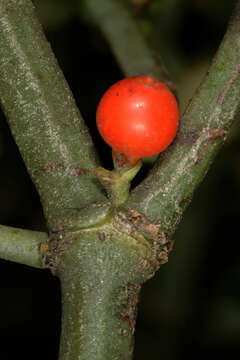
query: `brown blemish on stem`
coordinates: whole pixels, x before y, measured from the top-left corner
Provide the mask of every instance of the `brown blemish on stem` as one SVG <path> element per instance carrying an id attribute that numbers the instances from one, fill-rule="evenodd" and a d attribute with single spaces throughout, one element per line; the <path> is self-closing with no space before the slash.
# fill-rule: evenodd
<path id="1" fill-rule="evenodd" d="M 44 242 L 40 244 L 40 248 L 39 249 L 42 256 L 45 256 L 47 254 L 48 250 L 48 244 L 45 242 Z"/>
<path id="2" fill-rule="evenodd" d="M 167 242 L 167 240 L 163 232 L 159 227 L 159 226 L 150 222 L 140 213 L 133 209 L 131 209 L 130 212 L 130 220 L 133 225 L 141 232 L 148 234 L 152 239 L 156 241 L 161 245 L 165 245 Z"/>
<path id="3" fill-rule="evenodd" d="M 123 321 L 127 324 L 129 328 L 131 333 L 133 334 L 134 333 L 134 329 L 135 327 L 129 316 L 125 314 L 122 314 L 122 321 Z M 123 337 L 124 336 L 126 336 L 128 334 L 126 330 L 123 330 Z M 124 333 L 125 331 L 126 333 L 125 335 Z"/>
<path id="4" fill-rule="evenodd" d="M 106 240 L 106 236 L 104 232 L 99 232 L 98 235 L 98 237 L 101 243 L 102 241 L 102 243 Z"/>
<path id="5" fill-rule="evenodd" d="M 112 150 L 112 156 L 114 164 L 115 169 L 119 169 L 128 168 L 126 167 L 130 168 L 132 166 L 129 163 L 129 162 L 124 154 L 117 151 L 113 149 Z"/>
<path id="6" fill-rule="evenodd" d="M 52 163 L 54 164 L 48 164 L 34 171 L 33 176 L 35 178 L 39 176 L 41 172 L 45 172 L 57 170 L 61 169 L 62 170 L 66 171 L 69 175 L 73 176 L 77 176 L 82 175 L 87 173 L 87 171 L 86 169 L 74 168 L 67 166 L 66 166 L 63 164 L 56 164 Z"/>
<path id="7" fill-rule="evenodd" d="M 193 131 L 183 132 L 183 131 L 178 133 L 175 138 L 175 141 L 179 143 L 188 144 L 193 144 L 199 137 L 199 131 L 197 131 L 191 130 Z"/>
<path id="8" fill-rule="evenodd" d="M 179 205 L 181 208 L 185 208 L 190 202 L 191 201 L 191 197 L 187 196 L 185 197 L 180 201 Z"/>
<path id="9" fill-rule="evenodd" d="M 209 130 L 207 140 L 206 138 L 206 143 L 199 153 L 197 157 L 193 163 L 192 167 L 196 166 L 202 158 L 205 153 L 213 141 L 221 137 L 226 135 L 227 133 L 227 131 L 223 129 L 212 129 L 214 130 Z"/>
<path id="10" fill-rule="evenodd" d="M 125 287 L 124 290 L 127 296 L 127 303 L 126 310 L 121 314 L 121 318 L 123 322 L 127 325 L 129 329 L 131 334 L 134 334 L 135 329 L 136 317 L 138 299 L 138 295 L 141 287 L 135 284 L 132 284 Z M 127 332 L 123 330 L 122 332 L 123 336 L 127 336 Z"/>
<path id="11" fill-rule="evenodd" d="M 70 246 L 74 243 L 75 239 L 74 237 L 70 238 L 66 241 L 63 235 L 60 231 L 59 233 L 53 233 L 49 236 L 47 244 L 42 246 L 40 249 L 41 257 L 42 255 L 42 260 L 44 267 L 50 269 L 50 270 L 54 276 L 55 275 L 62 256 L 67 252 Z"/>
<path id="12" fill-rule="evenodd" d="M 234 71 L 233 70 L 232 76 L 229 81 L 223 92 L 219 95 L 218 100 L 218 104 L 223 105 L 224 102 L 227 95 L 231 89 L 234 84 L 235 80 L 236 81 L 240 74 L 240 65 L 239 63 Z"/>
<path id="13" fill-rule="evenodd" d="M 144 237 L 148 241 L 151 248 L 150 252 L 143 260 L 139 269 L 140 273 L 148 273 L 149 278 L 153 276 L 155 272 L 160 266 L 168 261 L 168 255 L 172 248 L 172 241 L 166 238 L 165 233 L 161 229 L 159 225 L 151 223 L 145 216 L 134 209 L 131 209 L 127 215 L 125 213 L 121 212 L 118 213 L 118 220 L 121 224 L 121 229 L 128 231 L 131 236 L 136 238 L 140 235 Z"/>

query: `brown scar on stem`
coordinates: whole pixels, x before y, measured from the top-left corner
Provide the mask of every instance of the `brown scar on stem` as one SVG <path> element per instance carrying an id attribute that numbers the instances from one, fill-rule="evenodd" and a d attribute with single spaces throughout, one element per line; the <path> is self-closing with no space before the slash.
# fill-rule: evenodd
<path id="1" fill-rule="evenodd" d="M 190 196 L 186 196 L 180 201 L 179 205 L 182 209 L 183 208 L 191 201 L 191 197 Z"/>
<path id="2" fill-rule="evenodd" d="M 130 209 L 130 222 L 141 232 L 151 237 L 153 241 L 152 250 L 152 258 L 148 259 L 145 264 L 146 266 L 155 269 L 150 276 L 151 278 L 157 269 L 162 265 L 168 262 L 168 256 L 171 251 L 173 246 L 173 242 L 166 237 L 165 233 L 161 230 L 160 226 L 152 223 L 147 220 L 144 215 L 140 213 L 133 209 Z"/>
<path id="3" fill-rule="evenodd" d="M 207 142 L 206 144 L 199 153 L 193 163 L 192 166 L 193 167 L 197 165 L 203 156 L 206 151 L 213 141 L 227 134 L 227 131 L 223 129 L 216 129 L 212 130 L 209 130 L 208 135 Z"/>
<path id="4" fill-rule="evenodd" d="M 140 272 L 145 271 L 149 271 L 149 278 L 153 276 L 156 271 L 160 266 L 168 261 L 168 255 L 172 248 L 173 242 L 169 239 L 161 228 L 159 224 L 155 224 L 150 222 L 145 216 L 134 209 L 130 209 L 126 215 L 124 212 L 118 211 L 117 218 L 121 226 L 121 230 L 124 230 L 134 237 L 135 236 L 141 235 L 150 241 L 151 251 L 148 256 L 144 258 L 139 269 Z"/>
<path id="5" fill-rule="evenodd" d="M 129 166 L 129 163 L 124 154 L 117 151 L 113 149 L 112 150 L 112 156 L 114 163 L 114 164 L 117 169 L 121 169 L 126 167 Z"/>
<path id="6" fill-rule="evenodd" d="M 40 244 L 39 249 L 41 254 L 44 255 L 46 254 L 48 250 L 48 246 L 46 242 L 44 242 Z"/>
<path id="7" fill-rule="evenodd" d="M 88 206 L 97 207 L 103 207 L 108 208 L 111 206 L 107 203 L 101 202 L 99 201 L 97 201 L 93 203 Z"/>
<path id="8" fill-rule="evenodd" d="M 130 288 L 126 288 L 125 290 L 128 298 L 128 304 L 127 308 L 125 312 L 121 313 L 121 318 L 124 323 L 127 324 L 127 325 L 132 335 L 133 334 L 134 334 L 135 329 L 136 317 L 136 309 L 138 301 L 138 296 L 140 289 L 140 287 L 138 286 L 133 284 Z"/>
<path id="9" fill-rule="evenodd" d="M 66 170 L 69 175 L 76 176 L 86 174 L 88 171 L 85 169 L 77 168 L 73 168 L 66 166 L 62 164 L 56 164 L 52 163 L 54 164 L 48 164 L 34 171 L 33 176 L 33 177 L 37 177 L 39 176 L 41 172 L 46 172 L 59 169 Z"/>
<path id="10" fill-rule="evenodd" d="M 219 95 L 218 100 L 218 104 L 222 105 L 224 103 L 226 96 L 232 87 L 234 83 L 237 79 L 240 73 L 240 65 L 239 63 L 234 71 L 233 70 L 232 76 L 227 85 L 221 94 Z"/>
<path id="11" fill-rule="evenodd" d="M 130 211 L 130 220 L 137 229 L 150 235 L 154 240 L 159 242 L 160 245 L 164 245 L 168 242 L 163 232 L 159 227 L 159 226 L 150 222 L 141 214 L 132 208 Z"/>
<path id="12" fill-rule="evenodd" d="M 131 333 L 133 334 L 134 333 L 134 329 L 135 329 L 134 323 L 133 323 L 128 315 L 123 315 L 122 313 L 122 321 L 126 323 L 127 324 L 129 328 Z"/>
<path id="13" fill-rule="evenodd" d="M 168 262 L 168 251 L 165 249 L 163 249 L 159 251 L 158 255 L 159 261 L 159 265 L 162 265 Z"/>
<path id="14" fill-rule="evenodd" d="M 192 130 L 188 131 L 184 131 L 178 132 L 175 138 L 175 141 L 179 143 L 187 144 L 191 144 L 195 142 L 199 137 L 199 131 L 195 130 Z"/>
<path id="15" fill-rule="evenodd" d="M 101 232 L 99 232 L 98 235 L 98 237 L 101 243 L 102 241 L 102 243 L 106 240 L 106 236 L 105 233 Z"/>

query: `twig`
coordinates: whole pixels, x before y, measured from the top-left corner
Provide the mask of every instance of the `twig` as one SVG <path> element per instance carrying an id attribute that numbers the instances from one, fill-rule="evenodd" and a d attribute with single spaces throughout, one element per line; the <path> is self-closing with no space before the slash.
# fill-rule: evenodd
<path id="1" fill-rule="evenodd" d="M 0 258 L 3 259 L 16 262 L 37 268 L 43 268 L 40 252 L 40 245 L 47 240 L 48 236 L 46 233 L 42 232 L 26 230 L 9 227 L 0 225 Z"/>

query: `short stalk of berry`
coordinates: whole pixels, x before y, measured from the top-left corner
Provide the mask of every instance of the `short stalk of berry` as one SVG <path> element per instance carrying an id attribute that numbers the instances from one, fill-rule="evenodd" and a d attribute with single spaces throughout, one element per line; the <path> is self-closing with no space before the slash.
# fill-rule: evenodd
<path id="1" fill-rule="evenodd" d="M 130 191 L 131 182 L 141 168 L 142 164 L 142 160 L 139 160 L 133 165 L 126 161 L 124 155 L 113 151 L 113 156 L 114 170 L 111 171 L 101 167 L 96 168 L 94 171 L 99 180 L 102 184 L 107 192 L 113 206 L 117 207 L 124 203 L 128 199 Z"/>

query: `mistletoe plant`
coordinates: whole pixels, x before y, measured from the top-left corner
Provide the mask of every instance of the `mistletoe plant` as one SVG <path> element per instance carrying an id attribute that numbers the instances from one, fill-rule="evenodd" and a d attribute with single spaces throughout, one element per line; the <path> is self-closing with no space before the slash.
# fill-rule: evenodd
<path id="1" fill-rule="evenodd" d="M 48 268 L 60 279 L 62 296 L 62 323 L 60 353 L 60 360 L 91 360 L 130 359 L 132 355 L 136 308 L 141 285 L 159 269 L 160 265 L 167 262 L 172 245 L 172 236 L 196 188 L 204 176 L 227 135 L 239 107 L 240 71 L 240 1 L 237 6 L 221 45 L 199 89 L 181 118 L 179 131 L 172 145 L 162 153 L 145 179 L 130 192 L 130 183 L 141 167 L 141 157 L 162 151 L 172 140 L 178 126 L 178 113 L 175 99 L 166 86 L 171 86 L 166 74 L 156 62 L 144 42 L 132 18 L 117 0 L 102 0 L 99 7 L 99 0 L 86 0 L 86 7 L 107 38 L 126 76 L 136 76 L 127 91 L 135 102 L 129 118 L 125 111 L 120 113 L 118 102 L 127 96 L 121 82 L 113 88 L 115 105 L 111 99 L 99 104 L 98 125 L 100 131 L 113 148 L 114 170 L 110 171 L 100 167 L 100 161 L 81 115 L 34 12 L 34 8 L 30 0 L 0 0 L 0 95 L 2 107 L 30 175 L 39 193 L 49 231 L 45 233 L 0 226 L 0 258 L 40 268 Z M 156 96 L 158 104 L 152 103 L 148 110 L 155 127 L 152 132 L 138 124 L 135 128 L 142 131 L 143 139 L 139 140 L 138 133 L 129 138 L 127 132 L 132 120 L 145 117 L 145 105 L 142 96 L 146 89 Z M 111 125 L 115 120 L 119 128 L 111 130 Z M 131 38 L 131 50 L 127 45 L 126 37 Z M 104 122 L 111 113 L 110 125 Z M 151 145 L 155 149 L 151 154 Z"/>

